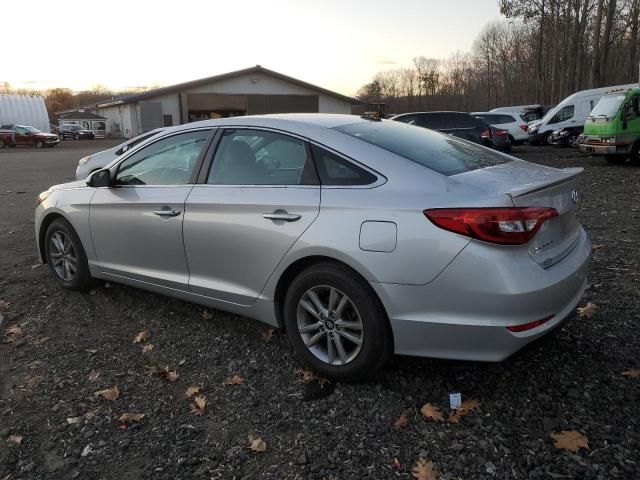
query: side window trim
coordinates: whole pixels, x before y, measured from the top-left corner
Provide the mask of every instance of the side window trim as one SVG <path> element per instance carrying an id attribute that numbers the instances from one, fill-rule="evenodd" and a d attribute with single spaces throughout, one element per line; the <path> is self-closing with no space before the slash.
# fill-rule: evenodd
<path id="1" fill-rule="evenodd" d="M 186 185 L 191 185 L 195 184 L 198 178 L 198 174 L 203 164 L 207 152 L 213 140 L 220 129 L 219 127 L 209 127 L 204 127 L 182 130 L 163 135 L 157 138 L 148 144 L 144 144 L 141 148 L 137 148 L 140 144 L 125 152 L 118 158 L 118 162 L 109 169 L 112 179 L 116 179 L 121 164 L 130 157 L 160 141 L 178 135 L 200 131 L 209 131 L 209 134 L 202 149 L 199 154 L 189 181 Z M 118 188 L 157 187 L 167 187 L 167 185 L 114 185 Z"/>

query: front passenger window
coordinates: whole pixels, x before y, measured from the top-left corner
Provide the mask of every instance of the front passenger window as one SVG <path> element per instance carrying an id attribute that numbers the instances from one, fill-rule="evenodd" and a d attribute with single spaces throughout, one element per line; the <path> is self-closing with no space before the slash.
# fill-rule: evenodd
<path id="1" fill-rule="evenodd" d="M 120 164 L 116 177 L 116 184 L 121 185 L 181 185 L 188 184 L 196 165 L 200 153 L 206 143 L 211 130 L 199 130 L 174 135 L 163 138 L 149 145 L 134 153 Z"/>

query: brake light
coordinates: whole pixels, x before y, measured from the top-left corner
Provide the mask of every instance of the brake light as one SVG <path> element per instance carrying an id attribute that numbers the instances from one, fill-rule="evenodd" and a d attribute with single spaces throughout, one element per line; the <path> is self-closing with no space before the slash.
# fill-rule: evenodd
<path id="1" fill-rule="evenodd" d="M 554 314 L 549 316 L 542 319 L 531 322 L 524 324 L 514 326 L 510 326 L 506 327 L 509 331 L 514 332 L 521 332 L 529 330 L 537 327 L 545 323 L 554 318 Z"/>
<path id="2" fill-rule="evenodd" d="M 519 128 L 523 130 L 524 132 L 528 132 L 528 125 L 524 124 L 523 125 L 519 125 Z"/>
<path id="3" fill-rule="evenodd" d="M 483 139 L 487 138 L 491 138 L 491 133 L 490 129 L 485 129 L 487 130 L 482 131 L 480 135 Z"/>
<path id="4" fill-rule="evenodd" d="M 490 243 L 505 245 L 522 245 L 528 243 L 535 235 L 546 220 L 558 216 L 558 212 L 554 208 L 531 207 L 498 207 L 494 208 L 449 208 L 424 210 L 424 215 L 434 224 L 443 229 Z"/>
<path id="5" fill-rule="evenodd" d="M 500 129 L 496 129 L 496 130 L 494 133 L 495 136 L 505 137 L 508 136 L 508 132 L 506 130 Z"/>

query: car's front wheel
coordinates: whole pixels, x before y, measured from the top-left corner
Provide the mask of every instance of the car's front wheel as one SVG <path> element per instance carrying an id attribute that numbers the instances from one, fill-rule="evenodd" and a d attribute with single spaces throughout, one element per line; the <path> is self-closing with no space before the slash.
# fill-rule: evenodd
<path id="1" fill-rule="evenodd" d="M 303 361 L 325 377 L 341 380 L 353 380 L 371 375 L 386 361 L 392 350 L 392 341 L 387 318 L 381 303 L 367 282 L 347 267 L 336 263 L 324 263 L 310 267 L 299 274 L 290 285 L 284 301 L 284 321 L 288 337 L 294 348 Z"/>
<path id="2" fill-rule="evenodd" d="M 43 148 L 44 146 L 44 142 L 41 140 L 37 140 L 35 143 L 35 147 L 38 148 Z"/>
<path id="3" fill-rule="evenodd" d="M 55 278 L 63 287 L 73 290 L 85 290 L 90 288 L 92 281 L 85 252 L 79 238 L 71 225 L 64 219 L 58 218 L 50 224 L 45 235 L 45 252 L 48 265 Z"/>
<path id="4" fill-rule="evenodd" d="M 74 136 L 74 140 L 80 140 L 80 136 L 79 134 L 75 134 Z"/>

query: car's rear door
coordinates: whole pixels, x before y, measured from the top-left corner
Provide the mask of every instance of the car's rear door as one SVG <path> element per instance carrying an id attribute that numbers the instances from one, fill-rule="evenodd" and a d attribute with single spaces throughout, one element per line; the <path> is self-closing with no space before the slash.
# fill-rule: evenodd
<path id="1" fill-rule="evenodd" d="M 186 201 L 184 223 L 184 244 L 190 271 L 189 287 L 192 292 L 219 300 L 244 305 L 253 304 L 275 268 L 295 242 L 317 217 L 320 203 L 320 190 L 309 147 L 305 140 L 278 132 L 261 129 L 227 128 L 222 131 L 210 168 L 202 176 L 204 183 L 194 186 Z"/>
<path id="2" fill-rule="evenodd" d="M 99 267 L 104 274 L 177 289 L 187 290 L 189 272 L 183 245 L 182 228 L 186 198 L 193 186 L 204 149 L 212 132 L 211 128 L 188 130 L 162 137 L 134 152 L 113 168 L 117 169 L 115 185 L 107 188 L 98 188 L 91 201 L 90 210 L 90 229 Z"/>

